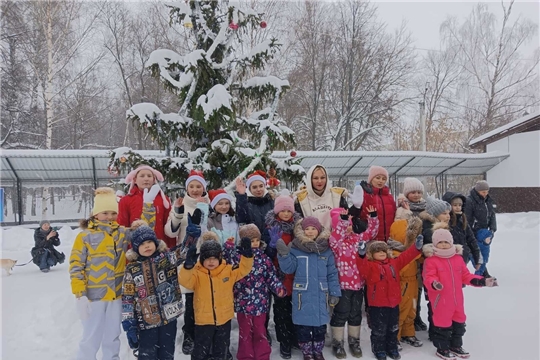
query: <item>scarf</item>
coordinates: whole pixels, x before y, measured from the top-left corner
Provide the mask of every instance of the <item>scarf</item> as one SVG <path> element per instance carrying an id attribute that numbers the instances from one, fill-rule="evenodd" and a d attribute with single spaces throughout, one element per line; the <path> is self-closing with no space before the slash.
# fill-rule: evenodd
<path id="1" fill-rule="evenodd" d="M 328 239 L 320 238 L 310 241 L 302 241 L 295 237 L 292 242 L 292 246 L 302 251 L 309 253 L 321 253 L 325 251 L 329 248 Z"/>
<path id="2" fill-rule="evenodd" d="M 443 258 L 449 258 L 453 256 L 458 252 L 456 252 L 456 248 L 457 247 L 453 246 L 447 249 L 439 249 L 434 246 L 433 249 L 435 257 L 436 256 Z"/>
<path id="3" fill-rule="evenodd" d="M 414 202 L 416 203 L 411 202 L 409 203 L 409 207 L 411 211 L 416 212 L 420 212 L 425 210 L 426 208 L 426 200 L 422 199 L 418 202 Z"/>

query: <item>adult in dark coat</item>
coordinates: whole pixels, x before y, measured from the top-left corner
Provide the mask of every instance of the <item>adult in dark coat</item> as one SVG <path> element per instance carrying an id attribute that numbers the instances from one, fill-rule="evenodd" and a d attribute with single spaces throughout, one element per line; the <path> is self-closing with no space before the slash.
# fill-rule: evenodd
<path id="1" fill-rule="evenodd" d="M 55 247 L 60 245 L 60 240 L 57 231 L 51 228 L 49 221 L 44 220 L 40 222 L 40 227 L 36 229 L 34 234 L 35 246 L 31 249 L 32 261 L 38 266 L 42 272 L 48 272 L 52 266 L 54 266 L 59 263 L 63 263 L 65 259 L 65 255 L 57 251 Z"/>
<path id="2" fill-rule="evenodd" d="M 493 236 L 497 230 L 496 218 L 493 201 L 489 194 L 489 185 L 486 181 L 482 180 L 477 182 L 475 186 L 471 190 L 466 202 L 465 210 L 464 210 L 467 220 L 475 234 L 477 234 L 479 230 L 486 229 L 492 232 Z M 490 277 L 489 271 L 485 267 L 484 277 Z"/>
<path id="3" fill-rule="evenodd" d="M 463 251 L 462 256 L 465 262 L 468 263 L 471 254 L 476 268 L 477 270 L 480 266 L 481 261 L 480 256 L 480 252 L 477 240 L 471 228 L 468 223 L 467 219 L 462 210 L 466 205 L 466 200 L 465 196 L 459 193 L 451 192 L 446 192 L 441 199 L 451 205 L 452 209 L 450 213 L 450 230 L 455 244 L 463 245 Z"/>

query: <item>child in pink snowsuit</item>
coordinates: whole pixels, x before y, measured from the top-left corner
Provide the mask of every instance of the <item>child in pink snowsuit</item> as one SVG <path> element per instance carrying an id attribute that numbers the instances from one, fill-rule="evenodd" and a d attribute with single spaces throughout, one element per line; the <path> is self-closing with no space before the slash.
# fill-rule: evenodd
<path id="1" fill-rule="evenodd" d="M 446 224 L 435 225 L 432 239 L 433 243 L 423 246 L 423 252 L 426 259 L 424 263 L 423 274 L 424 284 L 427 290 L 429 300 L 432 305 L 434 330 L 432 339 L 434 345 L 437 349 L 436 355 L 443 359 L 469 358 L 469 353 L 462 348 L 466 317 L 464 310 L 464 300 L 462 284 L 472 285 L 478 287 L 489 286 L 487 287 L 498 286 L 495 278 L 485 278 L 470 273 L 461 255 L 463 250 L 461 245 L 454 245 L 452 236 L 449 230 L 445 228 Z"/>
<path id="2" fill-rule="evenodd" d="M 329 239 L 329 245 L 335 257 L 341 291 L 341 299 L 334 308 L 330 324 L 332 328 L 332 354 L 339 359 L 347 357 L 344 347 L 344 329 L 346 322 L 348 326 L 348 339 L 349 347 L 353 357 L 362 357 L 362 351 L 360 345 L 360 327 L 362 319 L 361 308 L 362 308 L 364 279 L 360 275 L 356 262 L 358 258 L 357 248 L 360 241 L 369 241 L 376 237 L 379 226 L 376 209 L 372 206 L 367 210 L 370 214 L 368 221 L 368 227 L 366 231 L 360 234 L 353 233 L 351 220 L 347 210 L 342 208 L 335 208 L 331 210 L 332 232 Z"/>

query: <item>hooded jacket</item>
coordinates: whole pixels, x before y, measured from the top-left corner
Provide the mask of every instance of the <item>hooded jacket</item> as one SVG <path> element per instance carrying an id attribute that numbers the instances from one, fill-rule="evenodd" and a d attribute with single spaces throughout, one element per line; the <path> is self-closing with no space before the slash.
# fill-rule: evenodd
<path id="1" fill-rule="evenodd" d="M 160 240 L 155 254 L 150 257 L 142 257 L 132 249 L 127 251 L 126 257 L 129 262 L 126 268 L 123 280 L 122 295 L 122 319 L 136 319 L 139 330 L 145 330 L 163 326 L 177 319 L 184 311 L 182 296 L 178 282 L 177 267 L 183 263 L 184 259 L 179 246 L 169 251 L 164 241 Z"/>
<path id="2" fill-rule="evenodd" d="M 464 297 L 462 288 L 462 284 L 471 285 L 471 280 L 475 278 L 481 279 L 482 277 L 470 273 L 462 257 L 462 245 L 456 245 L 456 254 L 448 258 L 444 258 L 434 255 L 434 248 L 433 244 L 428 244 L 423 246 L 423 253 L 426 258 L 423 268 L 423 280 L 432 309 L 433 313 L 433 324 L 438 327 L 447 328 L 452 326 L 452 322 L 465 323 L 466 319 L 464 308 Z M 432 285 L 435 280 L 443 285 L 443 290 L 435 290 Z"/>
<path id="3" fill-rule="evenodd" d="M 369 215 L 366 207 L 372 206 L 376 209 L 379 219 L 379 228 L 375 240 L 387 242 L 390 232 L 390 228 L 394 220 L 396 212 L 396 204 L 388 186 L 385 186 L 381 189 L 372 187 L 372 195 L 364 191 L 364 201 L 360 218 L 366 220 L 368 219 Z"/>
<path id="4" fill-rule="evenodd" d="M 274 200 L 270 194 L 271 193 L 267 193 L 262 197 L 247 196 L 249 194 L 240 194 L 235 191 L 236 203 L 236 220 L 239 225 L 248 224 L 255 224 L 261 233 L 262 240 L 268 245 L 270 241 L 270 237 L 265 222 L 265 218 L 267 213 L 274 208 Z"/>
<path id="5" fill-rule="evenodd" d="M 330 211 L 334 208 L 342 207 L 341 208 L 349 209 L 347 201 L 348 192 L 345 188 L 335 187 L 330 187 L 328 178 L 323 194 L 320 196 L 315 193 L 313 188 L 311 179 L 315 168 L 320 167 L 324 168 L 327 175 L 326 169 L 322 165 L 316 164 L 310 168 L 306 175 L 306 179 L 307 179 L 305 188 L 300 190 L 295 193 L 296 198 L 295 203 L 295 209 L 302 217 L 313 216 L 317 218 L 326 229 L 330 229 L 331 226 Z"/>
<path id="6" fill-rule="evenodd" d="M 495 214 L 494 203 L 489 193 L 485 199 L 477 193 L 476 189 L 472 188 L 466 202 L 464 212 L 467 217 L 467 220 L 474 233 L 481 229 L 488 229 L 493 232 L 497 231 L 496 215 Z"/>
<path id="7" fill-rule="evenodd" d="M 333 230 L 329 239 L 329 244 L 335 258 L 336 264 L 339 274 L 339 281 L 341 289 L 359 291 L 364 285 L 364 280 L 360 275 L 356 262 L 358 257 L 357 248 L 360 241 L 371 241 L 376 235 L 379 224 L 378 217 L 368 217 L 368 229 L 361 234 L 352 233 L 347 235 L 347 227 L 352 223 L 348 220 L 342 220 L 340 216 L 341 208 L 336 208 L 331 211 L 332 225 Z"/>
<path id="8" fill-rule="evenodd" d="M 285 256 L 278 255 L 279 263 L 282 271 L 288 274 L 295 274 L 294 279 L 292 297 L 292 320 L 295 325 L 314 326 L 321 326 L 326 324 L 330 321 L 328 300 L 330 296 L 342 296 L 339 284 L 338 273 L 332 252 L 328 245 L 329 231 L 323 227 L 316 240 L 312 240 L 306 237 L 301 226 L 303 220 L 299 220 L 295 226 L 295 238 L 289 246 L 291 249 L 289 254 Z M 308 243 L 319 250 L 306 252 L 304 243 Z"/>

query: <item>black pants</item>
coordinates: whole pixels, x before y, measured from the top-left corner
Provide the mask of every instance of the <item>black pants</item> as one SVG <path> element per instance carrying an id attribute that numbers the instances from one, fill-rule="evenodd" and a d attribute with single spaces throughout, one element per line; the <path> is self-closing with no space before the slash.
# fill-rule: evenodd
<path id="1" fill-rule="evenodd" d="M 195 324 L 194 311 L 193 303 L 194 295 L 193 293 L 185 293 L 185 301 L 184 324 L 181 330 L 192 339 L 194 339 Z"/>
<path id="2" fill-rule="evenodd" d="M 432 338 L 434 346 L 438 349 L 443 350 L 447 350 L 451 348 L 458 348 L 462 347 L 463 343 L 463 336 L 466 331 L 466 327 L 465 323 L 452 322 L 452 326 L 448 328 L 444 328 L 433 326 L 433 336 Z"/>
<path id="3" fill-rule="evenodd" d="M 327 327 L 326 325 L 318 326 L 313 326 L 295 325 L 298 342 L 302 343 L 317 342 L 324 342 L 326 333 Z"/>
<path id="4" fill-rule="evenodd" d="M 421 299 L 423 287 L 423 277 L 422 279 L 423 265 L 418 263 L 417 272 L 418 287 L 417 308 L 416 315 L 416 319 L 421 319 L 421 313 L 420 315 L 421 307 Z M 427 292 L 425 292 L 426 296 L 427 299 Z"/>
<path id="5" fill-rule="evenodd" d="M 376 307 L 370 306 L 368 309 L 371 321 L 371 344 L 373 353 L 397 351 L 398 347 L 397 340 L 397 336 L 399 328 L 399 306 L 391 308 L 389 307 Z"/>
<path id="6" fill-rule="evenodd" d="M 435 327 L 433 323 L 433 314 L 432 307 L 430 302 L 427 303 L 428 311 L 428 333 L 429 339 L 433 340 L 434 333 L 434 329 Z"/>
<path id="7" fill-rule="evenodd" d="M 174 358 L 176 333 L 177 333 L 177 322 L 174 320 L 166 325 L 148 330 L 141 330 L 139 334 L 139 351 L 138 360 L 173 360 Z"/>
<path id="8" fill-rule="evenodd" d="M 292 321 L 292 296 L 287 296 L 280 298 L 276 296 L 274 299 L 273 309 L 275 328 L 277 340 L 280 344 L 290 347 L 297 344 L 297 339 L 295 327 Z"/>
<path id="9" fill-rule="evenodd" d="M 334 308 L 332 318 L 330 324 L 333 327 L 344 327 L 346 323 L 351 326 L 360 326 L 362 319 L 362 304 L 364 296 L 363 290 L 341 290 L 341 296 L 339 302 Z"/>
<path id="10" fill-rule="evenodd" d="M 221 326 L 209 325 L 195 325 L 195 338 L 194 349 L 190 359 L 194 360 L 206 360 L 211 358 L 215 360 L 225 360 L 229 351 L 231 326 L 231 320 Z"/>

